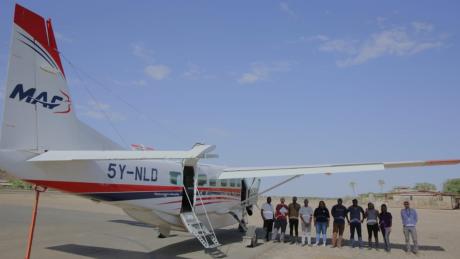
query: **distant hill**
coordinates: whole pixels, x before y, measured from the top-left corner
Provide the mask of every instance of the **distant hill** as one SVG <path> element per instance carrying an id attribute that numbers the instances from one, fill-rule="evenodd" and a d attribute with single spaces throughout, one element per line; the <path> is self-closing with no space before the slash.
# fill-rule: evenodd
<path id="1" fill-rule="evenodd" d="M 9 175 L 4 171 L 0 170 L 0 180 L 11 180 L 16 179 L 16 178 L 10 175 Z"/>

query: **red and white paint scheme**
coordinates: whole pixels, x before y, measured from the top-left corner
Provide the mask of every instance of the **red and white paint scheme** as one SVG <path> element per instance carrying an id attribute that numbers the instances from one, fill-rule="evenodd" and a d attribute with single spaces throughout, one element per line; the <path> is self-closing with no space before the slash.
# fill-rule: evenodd
<path id="1" fill-rule="evenodd" d="M 198 144 L 188 151 L 159 151 L 137 146 L 136 150 L 126 150 L 80 121 L 76 116 L 54 35 L 51 21 L 17 4 L 15 10 L 7 81 L 5 90 L 4 109 L 0 145 L 0 168 L 10 174 L 28 182 L 104 202 L 120 207 L 134 219 L 159 227 L 161 233 L 166 236 L 171 229 L 187 231 L 187 227 L 181 219 L 181 213 L 192 211 L 208 226 L 216 228 L 237 224 L 256 201 L 260 181 L 259 177 L 280 176 L 290 176 L 295 177 L 307 174 L 336 173 L 383 170 L 389 168 L 459 164 L 460 160 L 420 161 L 412 162 L 372 163 L 328 165 L 243 168 L 227 168 L 220 166 L 199 164 L 199 160 L 213 157 L 214 146 Z"/>

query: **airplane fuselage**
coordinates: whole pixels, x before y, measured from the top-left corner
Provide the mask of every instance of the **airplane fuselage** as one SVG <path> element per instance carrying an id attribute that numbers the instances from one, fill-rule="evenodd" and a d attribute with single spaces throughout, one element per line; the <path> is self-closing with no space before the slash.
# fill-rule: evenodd
<path id="1" fill-rule="evenodd" d="M 135 219 L 156 226 L 171 227 L 172 229 L 185 230 L 179 216 L 181 212 L 191 208 L 189 204 L 195 204 L 194 208 L 198 217 L 204 217 L 204 208 L 205 208 L 214 227 L 219 228 L 237 223 L 229 212 L 241 216 L 242 212 L 240 204 L 246 197 L 245 182 L 237 179 L 227 180 L 221 180 L 217 179 L 222 170 L 219 166 L 199 164 L 192 166 L 184 166 L 180 161 L 166 160 L 120 160 L 56 162 L 32 162 L 26 161 L 38 154 L 27 151 L 16 151 L 0 150 L 0 164 L 6 172 L 28 182 L 74 194 L 94 200 L 108 203 L 120 207 L 129 215 Z M 193 186 L 197 186 L 198 192 L 193 192 Z M 190 190 L 186 195 L 185 189 Z"/>

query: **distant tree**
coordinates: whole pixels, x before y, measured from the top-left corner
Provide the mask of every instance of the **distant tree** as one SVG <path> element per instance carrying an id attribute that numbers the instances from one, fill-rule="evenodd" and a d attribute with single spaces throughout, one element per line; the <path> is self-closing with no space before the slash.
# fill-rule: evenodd
<path id="1" fill-rule="evenodd" d="M 353 192 L 353 196 L 356 197 L 356 184 L 357 186 L 356 182 L 352 181 L 349 183 L 350 188 L 351 187 Z"/>
<path id="2" fill-rule="evenodd" d="M 13 179 L 8 181 L 10 183 L 11 183 L 12 188 L 17 189 L 32 189 L 32 185 L 28 183 L 18 179 Z"/>
<path id="3" fill-rule="evenodd" d="M 460 193 L 460 178 L 457 178 L 453 179 L 449 179 L 445 182 L 444 182 L 443 186 L 443 190 L 444 192 L 455 193 Z"/>
<path id="4" fill-rule="evenodd" d="M 379 179 L 378 181 L 378 185 L 379 183 L 381 193 L 383 193 L 383 188 L 385 184 L 385 181 L 383 179 Z"/>
<path id="5" fill-rule="evenodd" d="M 416 183 L 414 187 L 414 189 L 418 190 L 419 191 L 436 191 L 436 186 L 434 184 L 425 182 L 421 182 L 423 183 Z"/>

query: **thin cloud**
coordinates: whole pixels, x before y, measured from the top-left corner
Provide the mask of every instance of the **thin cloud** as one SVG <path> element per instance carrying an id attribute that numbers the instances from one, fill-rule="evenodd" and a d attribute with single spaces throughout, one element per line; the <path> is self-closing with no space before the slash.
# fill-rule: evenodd
<path id="1" fill-rule="evenodd" d="M 161 80 L 165 79 L 170 75 L 171 71 L 171 70 L 168 66 L 164 65 L 150 65 L 146 67 L 145 67 L 144 71 L 146 75 L 153 79 L 157 80 Z"/>
<path id="2" fill-rule="evenodd" d="M 205 71 L 204 69 L 199 66 L 195 64 L 191 64 L 191 63 L 187 65 L 187 69 L 184 73 L 183 76 L 186 78 L 194 80 L 201 78 L 204 75 Z"/>
<path id="3" fill-rule="evenodd" d="M 398 56 L 413 55 L 427 50 L 441 47 L 443 43 L 441 39 L 436 39 L 427 33 L 434 31 L 434 26 L 430 24 L 418 22 L 413 22 L 411 27 L 395 27 L 387 29 L 383 29 L 370 35 L 365 40 L 333 39 L 324 35 L 320 35 L 304 38 L 304 42 L 318 42 L 318 50 L 325 52 L 330 52 L 345 55 L 345 57 L 336 61 L 337 66 L 344 67 L 362 64 L 370 60 L 379 58 L 385 56 Z M 423 36 L 418 33 L 423 31 L 426 32 Z"/>
<path id="4" fill-rule="evenodd" d="M 268 79 L 272 73 L 281 72 L 288 72 L 291 68 L 291 64 L 288 62 L 278 62 L 270 63 L 256 62 L 251 64 L 251 69 L 247 72 L 242 74 L 237 80 L 238 83 L 243 84 L 251 84 Z"/>
<path id="5" fill-rule="evenodd" d="M 132 50 L 132 54 L 136 57 L 139 58 L 144 61 L 149 62 L 153 62 L 154 60 L 154 53 L 151 49 L 147 48 L 143 42 L 138 42 L 136 43 L 132 43 L 131 46 Z"/>
<path id="6" fill-rule="evenodd" d="M 352 54 L 356 52 L 356 41 L 345 40 L 341 39 L 336 39 L 332 40 L 323 40 L 323 43 L 319 46 L 319 50 L 327 52 L 340 52 Z"/>
<path id="7" fill-rule="evenodd" d="M 280 10 L 285 13 L 293 17 L 297 17 L 296 13 L 290 8 L 287 2 L 280 2 Z"/>
<path id="8" fill-rule="evenodd" d="M 443 44 L 439 41 L 427 41 L 415 38 L 402 28 L 397 28 L 395 29 L 386 30 L 372 35 L 365 43 L 358 47 L 357 51 L 358 52 L 351 57 L 337 61 L 337 66 L 348 66 L 361 64 L 373 59 L 379 58 L 379 57 L 391 55 L 398 56 L 411 55 L 430 49 L 439 47 Z"/>
<path id="9" fill-rule="evenodd" d="M 434 27 L 434 25 L 429 23 L 421 22 L 419 22 L 415 21 L 417 22 L 412 22 L 412 25 L 416 31 L 417 32 L 429 32 L 433 31 Z"/>

